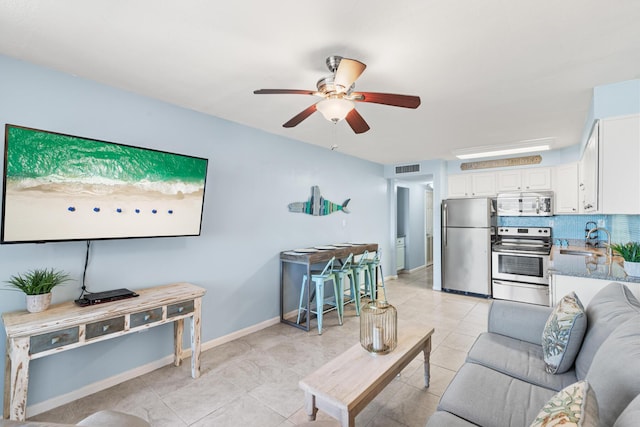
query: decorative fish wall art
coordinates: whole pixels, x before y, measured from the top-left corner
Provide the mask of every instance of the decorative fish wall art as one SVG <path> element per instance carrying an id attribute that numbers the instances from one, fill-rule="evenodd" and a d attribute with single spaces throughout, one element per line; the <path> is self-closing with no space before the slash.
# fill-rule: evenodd
<path id="1" fill-rule="evenodd" d="M 341 211 L 348 214 L 347 204 L 349 203 L 350 199 L 345 200 L 341 205 L 328 201 L 322 197 L 318 186 L 313 186 L 311 189 L 311 196 L 309 200 L 305 202 L 297 202 L 291 203 L 287 206 L 290 212 L 303 213 L 315 216 L 321 216 L 328 215 L 334 212 Z"/>

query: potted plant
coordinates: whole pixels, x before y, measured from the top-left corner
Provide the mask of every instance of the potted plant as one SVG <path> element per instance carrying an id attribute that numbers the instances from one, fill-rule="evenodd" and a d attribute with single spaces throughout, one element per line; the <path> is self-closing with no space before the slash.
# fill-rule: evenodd
<path id="1" fill-rule="evenodd" d="M 49 306 L 51 302 L 51 292 L 54 287 L 70 280 L 70 278 L 66 273 L 52 269 L 35 269 L 11 277 L 7 282 L 10 288 L 24 292 L 26 294 L 27 308 L 28 312 L 40 312 L 46 310 Z"/>
<path id="2" fill-rule="evenodd" d="M 640 277 L 640 242 L 629 242 L 625 244 L 611 244 L 610 246 L 612 250 L 621 256 L 624 260 L 624 269 L 628 276 Z"/>

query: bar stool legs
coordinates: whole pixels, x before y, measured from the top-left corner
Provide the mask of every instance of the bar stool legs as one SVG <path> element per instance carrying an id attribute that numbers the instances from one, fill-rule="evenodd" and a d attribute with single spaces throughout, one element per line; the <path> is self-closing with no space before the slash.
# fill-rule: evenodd
<path id="1" fill-rule="evenodd" d="M 334 256 L 326 265 L 322 272 L 315 274 L 312 273 L 310 279 L 304 273 L 301 288 L 297 321 L 298 325 L 300 323 L 301 313 L 306 310 L 308 317 L 312 313 L 316 313 L 318 325 L 318 334 L 322 334 L 322 328 L 325 299 L 324 292 L 325 282 L 331 280 L 333 284 L 335 299 L 335 306 L 338 313 L 339 324 L 343 325 L 343 316 L 341 290 L 337 278 L 333 271 Z M 309 307 L 303 305 L 304 301 L 305 289 L 307 289 L 307 280 L 311 279 L 315 286 L 315 292 L 316 310 L 314 311 Z"/>

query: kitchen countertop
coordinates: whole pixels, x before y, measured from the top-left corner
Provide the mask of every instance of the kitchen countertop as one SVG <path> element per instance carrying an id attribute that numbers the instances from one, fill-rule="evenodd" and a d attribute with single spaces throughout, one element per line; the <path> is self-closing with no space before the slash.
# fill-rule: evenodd
<path id="1" fill-rule="evenodd" d="M 626 282 L 640 283 L 640 277 L 631 277 L 626 275 L 623 266 L 623 259 L 618 256 L 614 256 L 611 263 L 607 263 L 606 250 L 602 248 L 588 248 L 584 246 L 568 246 L 562 247 L 554 245 L 551 251 L 548 271 L 550 275 L 560 275 Z M 568 254 L 560 254 L 561 249 L 566 250 L 586 252 L 590 252 L 601 256 L 592 256 Z"/>

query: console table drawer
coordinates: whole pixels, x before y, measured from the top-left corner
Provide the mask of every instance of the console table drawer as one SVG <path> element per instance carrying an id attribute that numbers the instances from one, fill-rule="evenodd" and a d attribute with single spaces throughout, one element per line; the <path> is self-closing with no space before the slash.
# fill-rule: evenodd
<path id="1" fill-rule="evenodd" d="M 70 328 L 30 337 L 30 355 L 64 346 L 65 345 L 75 343 L 79 341 L 79 328 L 78 326 Z"/>
<path id="2" fill-rule="evenodd" d="M 154 309 L 145 311 L 144 312 L 134 313 L 130 315 L 130 327 L 132 328 L 154 322 L 162 320 L 162 307 Z"/>
<path id="3" fill-rule="evenodd" d="M 98 322 L 86 324 L 86 334 L 85 332 L 86 339 L 90 339 L 124 330 L 124 323 L 125 319 L 124 316 L 119 317 Z"/>
<path id="4" fill-rule="evenodd" d="M 187 301 L 175 304 L 169 305 L 167 308 L 167 318 L 173 317 L 189 313 L 194 311 L 194 302 L 193 300 Z"/>

